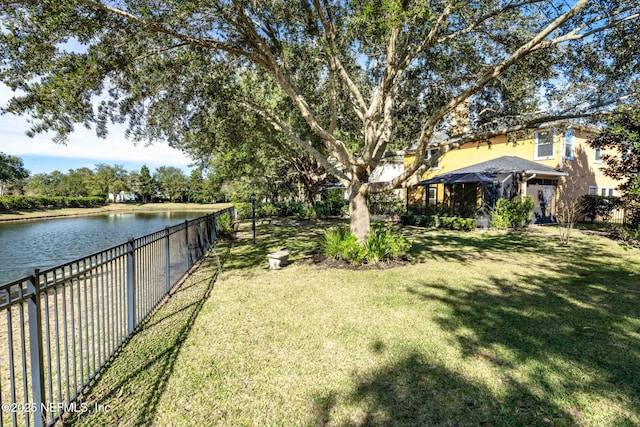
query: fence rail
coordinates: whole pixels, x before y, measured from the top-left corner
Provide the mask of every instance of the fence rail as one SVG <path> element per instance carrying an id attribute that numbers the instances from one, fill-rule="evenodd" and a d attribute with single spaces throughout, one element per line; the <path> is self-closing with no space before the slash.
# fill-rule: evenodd
<path id="1" fill-rule="evenodd" d="M 84 411 L 89 409 L 76 404 L 77 397 L 137 327 L 148 316 L 179 281 L 216 241 L 216 225 L 220 215 L 227 213 L 234 217 L 233 207 L 161 230 L 66 264 L 42 271 L 35 270 L 33 275 L 0 286 L 0 426 L 32 426 L 51 425 L 66 411 Z"/>

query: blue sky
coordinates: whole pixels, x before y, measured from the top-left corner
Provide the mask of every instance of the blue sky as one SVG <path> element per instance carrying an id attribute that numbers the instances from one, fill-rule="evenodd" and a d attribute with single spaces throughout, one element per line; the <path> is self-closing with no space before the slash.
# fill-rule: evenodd
<path id="1" fill-rule="evenodd" d="M 76 127 L 76 131 L 70 137 L 66 145 L 55 144 L 52 140 L 52 134 L 42 134 L 30 139 L 25 135 L 30 126 L 25 117 L 6 114 L 0 116 L 0 152 L 19 157 L 23 160 L 25 168 L 33 174 L 40 173 L 47 173 L 57 170 L 66 173 L 70 169 L 85 167 L 93 168 L 96 163 L 118 164 L 129 170 L 139 170 L 145 163 L 152 171 L 159 166 L 173 166 L 181 168 L 187 172 L 191 160 L 178 150 L 169 147 L 166 143 L 147 146 L 141 144 L 137 145 L 124 137 L 124 127 L 109 127 L 109 136 L 105 139 L 98 138 L 93 130 L 88 130 L 81 126 Z M 5 106 L 12 93 L 6 86 L 0 84 L 0 106 Z"/>

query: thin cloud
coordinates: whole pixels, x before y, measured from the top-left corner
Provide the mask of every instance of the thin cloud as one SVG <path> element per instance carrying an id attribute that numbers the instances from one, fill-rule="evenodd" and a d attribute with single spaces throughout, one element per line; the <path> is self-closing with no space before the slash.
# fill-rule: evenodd
<path id="1" fill-rule="evenodd" d="M 124 126 L 111 126 L 106 139 L 98 138 L 93 130 L 89 130 L 81 126 L 77 126 L 75 131 L 70 135 L 66 145 L 62 145 L 52 142 L 52 134 L 40 134 L 30 139 L 26 134 L 30 126 L 26 118 L 10 114 L 0 115 L 0 151 L 16 156 L 27 155 L 34 155 L 73 158 L 87 158 L 96 159 L 109 163 L 121 161 L 132 162 L 146 162 L 171 166 L 186 166 L 193 162 L 184 153 L 170 147 L 165 143 L 158 143 L 148 146 L 141 144 L 136 145 L 124 137 Z M 0 106 L 5 106 L 12 93 L 10 89 L 4 85 L 0 84 Z"/>

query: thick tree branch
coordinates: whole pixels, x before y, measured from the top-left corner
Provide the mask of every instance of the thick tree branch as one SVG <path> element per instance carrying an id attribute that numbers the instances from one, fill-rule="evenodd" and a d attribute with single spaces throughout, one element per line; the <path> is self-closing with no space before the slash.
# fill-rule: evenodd
<path id="1" fill-rule="evenodd" d="M 391 188 L 394 188 L 410 178 L 421 166 L 427 150 L 428 145 L 436 125 L 445 115 L 452 111 L 455 107 L 475 93 L 480 90 L 488 83 L 499 76 L 519 60 L 529 54 L 553 32 L 582 11 L 588 6 L 588 0 L 579 0 L 571 9 L 557 18 L 514 52 L 511 56 L 501 63 L 493 67 L 484 74 L 472 85 L 456 97 L 453 98 L 446 104 L 428 118 L 425 123 L 418 141 L 418 145 L 414 162 L 401 174 L 389 182 Z"/>
<path id="2" fill-rule="evenodd" d="M 511 3 L 502 8 L 493 11 L 483 15 L 474 21 L 470 25 L 459 31 L 451 33 L 436 40 L 436 44 L 445 43 L 445 42 L 470 33 L 490 19 L 510 10 L 512 10 L 532 4 L 545 2 L 548 0 L 529 0 L 517 3 Z"/>
<path id="3" fill-rule="evenodd" d="M 582 33 L 580 31 L 584 26 L 579 29 L 577 28 L 566 34 L 540 44 L 535 50 L 540 50 L 569 41 L 574 41 L 587 38 L 595 34 L 617 27 L 626 22 L 631 21 L 640 17 L 640 12 L 612 21 L 610 21 L 606 24 Z"/>
<path id="4" fill-rule="evenodd" d="M 258 34 L 245 11 L 238 6 L 238 13 L 242 23 L 243 33 L 248 37 L 254 48 L 260 52 L 265 58 L 266 65 L 264 67 L 278 82 L 281 87 L 290 98 L 309 126 L 311 130 L 330 146 L 342 163 L 346 166 L 355 164 L 356 161 L 347 149 L 343 142 L 334 137 L 332 132 L 328 131 L 321 126 L 310 106 L 294 85 L 290 77 L 290 73 L 286 66 L 286 60 L 278 61 L 269 48 L 266 40 Z"/>
<path id="5" fill-rule="evenodd" d="M 336 70 L 339 76 L 349 90 L 354 102 L 354 107 L 359 116 L 363 117 L 367 109 L 365 100 L 360 90 L 344 67 L 338 55 L 338 49 L 336 43 L 336 34 L 335 27 L 328 13 L 318 0 L 313 0 L 314 7 L 321 23 L 324 29 L 325 37 L 327 44 L 327 53 L 330 67 Z"/>
<path id="6" fill-rule="evenodd" d="M 304 150 L 312 155 L 318 162 L 335 176 L 346 186 L 350 179 L 346 174 L 331 164 L 327 158 L 310 143 L 301 139 L 290 127 L 287 123 L 283 120 L 274 112 L 259 105 L 254 102 L 245 99 L 242 103 L 253 111 L 257 113 L 269 122 L 277 131 L 285 133 L 290 139 L 293 142 Z"/>

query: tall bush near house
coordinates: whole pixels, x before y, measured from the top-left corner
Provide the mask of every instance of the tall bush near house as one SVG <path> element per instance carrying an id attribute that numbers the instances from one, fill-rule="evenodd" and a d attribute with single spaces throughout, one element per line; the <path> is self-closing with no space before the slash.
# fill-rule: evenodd
<path id="1" fill-rule="evenodd" d="M 510 200 L 502 199 L 498 199 L 497 203 L 492 215 L 490 226 L 494 228 L 505 229 L 520 229 L 528 225 L 530 221 L 534 206 L 534 202 L 532 196 L 527 196 L 522 199 L 519 197 L 515 197 Z"/>
<path id="2" fill-rule="evenodd" d="M 509 207 L 510 203 L 507 199 L 501 198 L 497 200 L 496 205 L 492 213 L 490 224 L 491 228 L 505 229 L 510 228 L 511 220 Z"/>
<path id="3" fill-rule="evenodd" d="M 583 195 L 580 200 L 580 207 L 584 217 L 593 223 L 599 215 L 605 223 L 609 221 L 612 215 L 614 210 L 621 206 L 620 201 L 618 197 L 608 197 L 596 195 Z"/>

